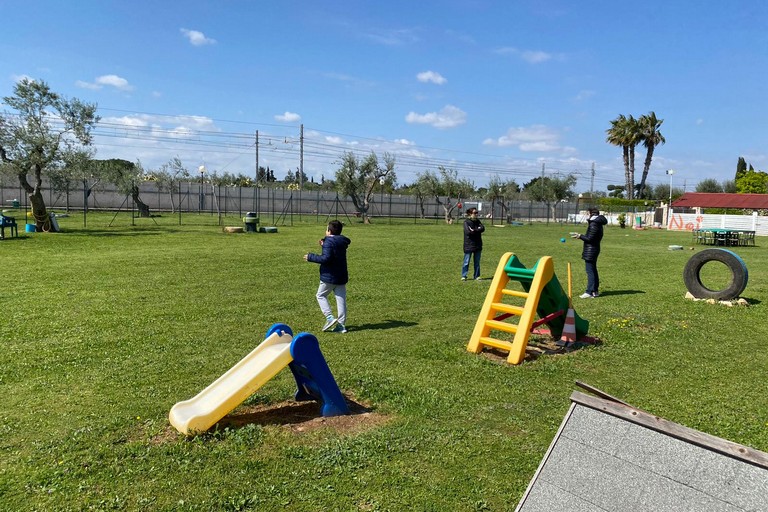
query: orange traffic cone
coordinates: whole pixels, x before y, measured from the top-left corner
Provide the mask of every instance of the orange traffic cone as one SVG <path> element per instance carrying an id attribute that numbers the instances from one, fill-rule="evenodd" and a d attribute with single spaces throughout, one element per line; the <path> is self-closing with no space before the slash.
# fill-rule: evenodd
<path id="1" fill-rule="evenodd" d="M 577 339 L 577 335 L 575 325 L 575 313 L 573 309 L 569 307 L 567 312 L 560 342 L 558 345 L 564 346 L 568 347 L 570 343 L 575 343 Z"/>

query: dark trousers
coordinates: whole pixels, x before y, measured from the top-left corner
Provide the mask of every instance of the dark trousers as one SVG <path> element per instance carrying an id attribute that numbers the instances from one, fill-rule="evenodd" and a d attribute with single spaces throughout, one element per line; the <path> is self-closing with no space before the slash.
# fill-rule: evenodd
<path id="1" fill-rule="evenodd" d="M 599 286 L 599 277 L 596 262 L 597 264 L 597 260 L 591 261 L 585 260 L 585 266 L 587 278 L 587 284 L 586 293 L 593 295 L 597 295 Z"/>

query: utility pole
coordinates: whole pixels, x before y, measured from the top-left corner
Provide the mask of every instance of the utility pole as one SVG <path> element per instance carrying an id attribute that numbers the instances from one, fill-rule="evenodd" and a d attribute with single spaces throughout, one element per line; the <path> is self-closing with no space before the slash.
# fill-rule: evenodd
<path id="1" fill-rule="evenodd" d="M 256 174 L 255 173 L 256 180 L 256 211 L 258 215 L 259 209 L 259 201 L 260 191 L 259 184 L 260 186 L 259 173 L 259 132 L 260 131 L 256 130 L 255 135 L 255 142 Z"/>
<path id="2" fill-rule="evenodd" d="M 541 189 L 542 201 L 546 203 L 545 194 L 544 179 L 545 167 L 545 163 L 542 162 L 541 180 Z M 547 224 L 548 224 L 549 218 L 548 212 L 545 212 Z"/>
<path id="3" fill-rule="evenodd" d="M 594 188 L 595 168 L 595 164 L 593 161 L 591 168 L 591 172 L 590 191 L 590 201 L 592 201 L 592 199 L 594 192 Z"/>
<path id="4" fill-rule="evenodd" d="M 303 154 L 304 132 L 303 122 L 300 127 L 300 167 L 299 190 L 303 189 L 303 174 L 304 176 L 303 167 Z"/>
<path id="5" fill-rule="evenodd" d="M 256 173 L 255 175 L 256 179 L 256 183 L 258 187 L 259 181 L 259 132 L 260 131 L 256 130 L 255 135 L 255 143 Z"/>

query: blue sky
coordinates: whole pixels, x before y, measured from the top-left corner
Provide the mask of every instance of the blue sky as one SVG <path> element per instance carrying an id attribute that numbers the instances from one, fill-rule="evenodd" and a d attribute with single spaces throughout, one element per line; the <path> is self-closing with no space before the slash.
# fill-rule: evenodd
<path id="1" fill-rule="evenodd" d="M 396 157 L 399 184 L 412 183 L 418 172 L 444 165 L 480 186 L 495 174 L 522 184 L 541 174 L 577 173 L 579 191 L 589 191 L 591 166 L 595 164 L 595 191 L 624 181 L 620 149 L 605 143 L 605 131 L 618 114 L 639 116 L 653 110 L 664 121 L 661 130 L 668 142 L 656 150 L 649 183 L 669 183 L 665 170 L 674 168 L 673 186 L 693 190 L 702 178 L 732 179 L 740 155 L 756 168 L 768 171 L 768 2 L 735 0 L 729 2 L 671 1 L 524 0 L 364 1 L 112 1 L 81 0 L 77 2 L 0 0 L 2 27 L 0 34 L 0 95 L 7 96 L 21 77 L 45 80 L 58 93 L 97 104 L 102 120 L 97 130 L 97 158 L 124 158 L 154 169 L 177 155 L 193 173 L 204 163 L 208 171 L 255 174 L 255 132 L 259 131 L 259 165 L 272 167 L 278 177 L 300 165 L 300 125 L 304 125 L 304 170 L 311 177 L 333 177 L 343 151 L 390 153 Z M 639 177 L 645 150 L 639 147 L 636 165 Z"/>

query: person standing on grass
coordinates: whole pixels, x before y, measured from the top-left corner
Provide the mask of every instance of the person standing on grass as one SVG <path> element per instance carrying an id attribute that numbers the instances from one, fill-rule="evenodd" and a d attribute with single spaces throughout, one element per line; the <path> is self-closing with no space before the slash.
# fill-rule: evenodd
<path id="1" fill-rule="evenodd" d="M 583 299 L 599 297 L 599 276 L 597 268 L 597 260 L 600 253 L 601 246 L 601 242 L 604 232 L 603 226 L 607 224 L 607 218 L 600 214 L 598 208 L 589 208 L 588 226 L 585 234 L 571 233 L 572 238 L 577 238 L 583 241 L 582 259 L 585 261 L 585 266 L 587 277 L 587 287 L 585 293 L 579 296 Z"/>
<path id="2" fill-rule="evenodd" d="M 346 251 L 352 240 L 342 235 L 343 224 L 336 219 L 328 223 L 325 237 L 318 242 L 322 248 L 322 254 L 308 253 L 304 255 L 304 261 L 319 263 L 320 283 L 316 296 L 317 301 L 326 320 L 322 330 L 346 333 L 347 310 L 346 301 L 346 285 L 348 281 L 348 273 Z M 333 316 L 328 298 L 332 291 L 335 297 L 337 310 L 337 317 Z"/>
<path id="3" fill-rule="evenodd" d="M 468 273 L 470 258 L 473 257 L 474 267 L 474 271 L 473 276 L 475 280 L 480 279 L 480 261 L 482 249 L 482 234 L 486 228 L 478 218 L 478 210 L 475 208 L 469 208 L 466 212 L 468 217 L 464 223 L 464 241 L 463 246 L 464 256 L 461 275 L 461 280 L 466 282 Z"/>

